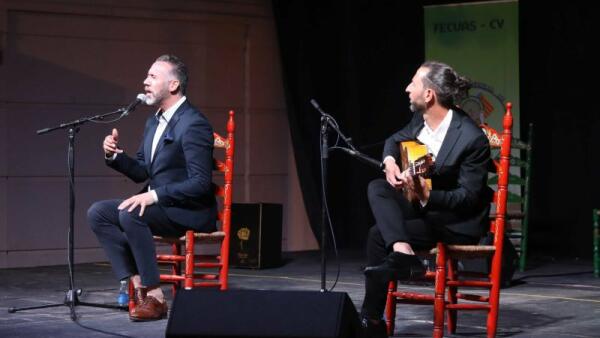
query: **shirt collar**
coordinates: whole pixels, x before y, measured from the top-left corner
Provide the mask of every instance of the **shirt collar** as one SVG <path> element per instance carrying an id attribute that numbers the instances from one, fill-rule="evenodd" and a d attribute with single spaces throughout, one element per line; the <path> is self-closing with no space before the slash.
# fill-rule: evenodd
<path id="1" fill-rule="evenodd" d="M 168 123 L 174 114 L 181 105 L 185 102 L 186 98 L 186 96 L 182 96 L 177 102 L 165 111 L 163 112 L 159 109 L 155 114 L 156 118 L 160 120 L 161 117 L 165 119 L 167 123 Z"/>
<path id="2" fill-rule="evenodd" d="M 449 108 L 448 112 L 436 130 L 432 130 L 427 124 L 428 123 L 424 122 L 425 128 L 430 134 L 435 135 L 445 136 L 446 133 L 449 128 L 452 118 L 453 114 L 453 110 Z"/>

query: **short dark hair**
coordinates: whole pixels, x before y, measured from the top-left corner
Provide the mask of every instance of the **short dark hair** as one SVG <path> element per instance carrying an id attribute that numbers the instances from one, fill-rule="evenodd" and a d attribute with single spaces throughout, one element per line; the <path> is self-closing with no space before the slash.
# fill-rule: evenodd
<path id="1" fill-rule="evenodd" d="M 187 67 L 180 58 L 174 55 L 170 54 L 166 54 L 158 57 L 156 61 L 166 62 L 172 65 L 173 69 L 172 70 L 173 75 L 176 77 L 180 84 L 180 90 L 185 96 L 188 82 L 188 72 Z"/>
<path id="2" fill-rule="evenodd" d="M 440 104 L 446 108 L 451 108 L 455 107 L 457 102 L 466 97 L 468 91 L 471 87 L 471 81 L 465 77 L 461 76 L 453 69 L 449 65 L 436 61 L 426 61 L 420 66 L 429 70 L 423 78 L 425 87 L 432 89 L 435 92 Z"/>

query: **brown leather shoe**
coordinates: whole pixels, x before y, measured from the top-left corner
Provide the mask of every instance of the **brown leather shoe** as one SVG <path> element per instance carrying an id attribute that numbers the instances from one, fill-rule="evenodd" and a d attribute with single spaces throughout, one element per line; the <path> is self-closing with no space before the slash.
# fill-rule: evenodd
<path id="1" fill-rule="evenodd" d="M 147 288 L 144 287 L 134 288 L 134 302 L 136 306 L 142 303 L 142 302 L 146 297 L 147 292 Z"/>
<path id="2" fill-rule="evenodd" d="M 167 317 L 168 309 L 166 300 L 162 303 L 152 296 L 146 296 L 144 300 L 131 311 L 129 316 L 131 321 L 150 321 L 162 319 Z"/>
<path id="3" fill-rule="evenodd" d="M 134 312 L 134 309 L 141 304 L 146 297 L 147 292 L 147 288 L 143 287 L 138 287 L 140 288 L 134 288 L 133 298 L 134 304 L 134 306 L 129 306 L 128 311 L 129 309 L 129 313 L 130 317 Z"/>

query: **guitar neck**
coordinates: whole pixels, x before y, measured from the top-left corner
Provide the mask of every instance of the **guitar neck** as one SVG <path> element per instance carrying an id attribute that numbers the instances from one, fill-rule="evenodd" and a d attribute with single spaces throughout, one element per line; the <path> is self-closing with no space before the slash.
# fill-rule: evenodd
<path id="1" fill-rule="evenodd" d="M 410 175 L 414 177 L 419 176 L 419 174 L 417 170 L 417 165 L 416 167 L 415 162 L 409 162 L 408 167 L 408 171 Z"/>

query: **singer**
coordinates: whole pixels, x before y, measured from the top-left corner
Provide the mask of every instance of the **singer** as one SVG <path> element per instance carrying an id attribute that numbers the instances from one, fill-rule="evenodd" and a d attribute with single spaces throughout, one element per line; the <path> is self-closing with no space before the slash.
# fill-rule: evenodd
<path id="1" fill-rule="evenodd" d="M 487 220 L 490 202 L 493 194 L 487 183 L 487 170 L 491 160 L 488 140 L 479 127 L 461 110 L 456 106 L 457 99 L 464 95 L 470 86 L 468 80 L 460 76 L 449 66 L 442 63 L 430 61 L 422 64 L 406 89 L 414 115 L 409 124 L 386 140 L 383 156 L 386 179 L 378 179 L 371 182 L 368 188 L 369 202 L 377 224 L 370 229 L 367 244 L 367 262 L 365 287 L 366 291 L 361 313 L 363 330 L 368 337 L 387 337 L 385 324 L 382 320 L 386 299 L 387 284 L 391 280 L 404 280 L 422 277 L 426 270 L 412 250 L 433 248 L 438 240 L 451 244 L 476 244 L 489 226 Z M 406 171 L 402 172 L 397 164 L 400 155 L 399 142 L 419 139 L 435 157 L 430 189 L 422 177 L 413 177 Z M 409 202 L 400 189 L 410 189 L 417 198 Z"/>
<path id="2" fill-rule="evenodd" d="M 189 229 L 210 232 L 216 230 L 216 203 L 213 192 L 212 177 L 213 130 L 206 118 L 187 101 L 185 94 L 188 80 L 187 67 L 180 59 L 172 55 L 162 55 L 155 60 L 143 82 L 145 93 L 145 104 L 158 107 L 157 111 L 147 119 L 141 144 L 135 156 L 129 156 L 119 145 L 120 136 L 116 128 L 104 139 L 103 148 L 107 165 L 138 183 L 147 183 L 139 193 L 124 200 L 116 199 L 96 202 L 88 209 L 88 221 L 109 259 L 114 273 L 120 281 L 129 277 L 135 288 L 135 309 L 130 311 L 129 318 L 133 321 L 146 321 L 166 318 L 168 308 L 160 284 L 153 235 L 180 237 Z"/>

